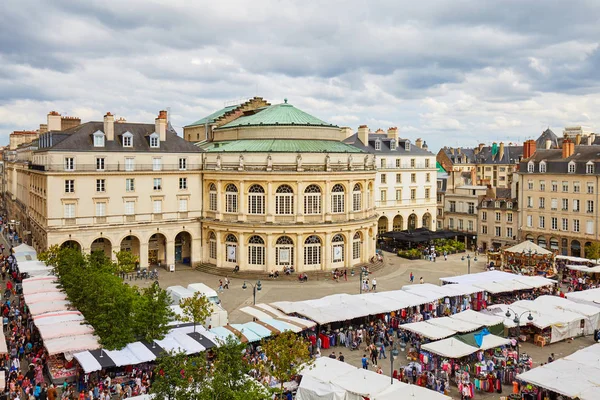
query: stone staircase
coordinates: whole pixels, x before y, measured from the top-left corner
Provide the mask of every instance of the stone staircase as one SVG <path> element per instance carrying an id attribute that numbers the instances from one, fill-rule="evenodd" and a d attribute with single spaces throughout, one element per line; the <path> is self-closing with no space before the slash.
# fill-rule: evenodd
<path id="1" fill-rule="evenodd" d="M 233 269 L 229 268 L 217 268 L 214 264 L 204 263 L 199 263 L 194 266 L 194 269 L 201 272 L 209 274 L 223 277 L 227 276 L 231 278 L 241 279 L 250 281 L 259 280 L 271 280 L 274 278 L 269 278 L 269 273 L 261 271 L 247 271 L 241 270 L 237 273 L 233 273 Z M 323 271 L 312 271 L 306 272 L 309 281 L 317 281 L 332 280 L 332 270 L 325 270 Z M 368 266 L 370 272 L 372 273 L 383 269 L 384 265 L 384 261 L 377 261 L 373 263 L 362 263 L 347 271 L 350 278 L 351 274 L 351 270 L 355 270 L 355 276 L 357 276 L 362 266 Z M 297 281 L 299 273 L 297 272 L 290 275 L 285 275 L 280 270 L 280 276 L 275 280 L 282 281 Z"/>

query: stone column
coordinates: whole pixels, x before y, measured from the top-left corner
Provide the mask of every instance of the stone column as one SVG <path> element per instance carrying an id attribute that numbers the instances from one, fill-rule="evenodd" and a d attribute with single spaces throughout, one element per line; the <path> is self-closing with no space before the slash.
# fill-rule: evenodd
<path id="1" fill-rule="evenodd" d="M 303 258 L 303 247 L 302 234 L 297 234 L 296 236 L 294 250 L 294 267 L 296 271 L 296 272 L 300 272 L 304 271 Z"/>
<path id="2" fill-rule="evenodd" d="M 175 244 L 174 240 L 167 240 L 165 244 L 166 260 L 166 265 L 167 269 L 170 265 L 175 265 Z"/>
<path id="3" fill-rule="evenodd" d="M 227 250 L 224 246 L 222 239 L 223 232 L 218 232 L 215 232 L 216 238 L 216 246 L 217 250 L 216 259 L 216 265 L 218 268 L 222 268 L 227 256 Z M 205 259 L 209 261 L 210 257 L 206 250 Z M 207 231 L 207 236 L 208 234 L 208 229 Z"/>
<path id="4" fill-rule="evenodd" d="M 352 252 L 353 244 L 352 231 L 348 231 L 344 233 L 346 237 L 345 246 L 345 264 L 346 268 L 351 268 L 354 260 L 353 259 L 352 255 L 353 256 Z"/>
<path id="5" fill-rule="evenodd" d="M 325 270 L 331 267 L 332 261 L 332 254 L 331 237 L 331 233 L 328 232 L 324 234 L 325 238 L 323 245 L 323 249 L 322 247 L 324 258 L 323 256 L 321 270 Z"/>
<path id="6" fill-rule="evenodd" d="M 275 254 L 276 250 L 275 246 L 276 236 L 271 234 L 267 234 L 267 239 L 265 243 L 265 251 L 266 271 L 270 271 L 271 269 L 278 270 L 279 266 L 276 266 L 276 259 Z"/>
<path id="7" fill-rule="evenodd" d="M 327 222 L 331 222 L 332 218 L 331 209 L 331 183 L 330 181 L 326 181 L 325 185 L 325 189 L 323 195 L 323 209 L 322 211 L 325 217 L 325 221 Z"/>
<path id="8" fill-rule="evenodd" d="M 148 268 L 148 242 L 140 242 L 140 267 L 143 268 Z"/>
<path id="9" fill-rule="evenodd" d="M 203 245 L 202 247 L 202 238 L 198 237 L 200 238 L 192 238 L 191 240 L 190 255 L 191 261 L 190 263 L 193 268 L 195 262 L 196 263 L 203 262 L 205 258 L 205 257 L 202 256 Z M 205 240 L 208 240 L 208 237 L 206 237 Z M 208 231 L 207 234 L 208 236 Z"/>
<path id="10" fill-rule="evenodd" d="M 221 179 L 216 181 L 217 193 L 217 211 L 215 214 L 217 219 L 222 219 L 223 212 L 225 209 L 225 201 L 223 193 L 222 183 Z M 205 211 L 209 209 L 208 205 L 205 209 Z"/>
<path id="11" fill-rule="evenodd" d="M 241 221 L 246 221 L 247 211 L 247 195 L 246 191 L 245 182 L 244 181 L 240 181 L 238 187 L 239 190 L 238 195 L 238 220 Z"/>
<path id="12" fill-rule="evenodd" d="M 294 194 L 294 213 L 296 217 L 296 222 L 300 223 L 304 221 L 304 207 L 303 198 L 304 190 L 306 185 L 302 182 L 298 182 L 296 190 Z"/>
<path id="13" fill-rule="evenodd" d="M 246 238 L 244 233 L 240 232 L 238 235 L 237 259 L 237 263 L 240 267 L 240 270 L 244 270 L 247 269 L 247 255 Z"/>

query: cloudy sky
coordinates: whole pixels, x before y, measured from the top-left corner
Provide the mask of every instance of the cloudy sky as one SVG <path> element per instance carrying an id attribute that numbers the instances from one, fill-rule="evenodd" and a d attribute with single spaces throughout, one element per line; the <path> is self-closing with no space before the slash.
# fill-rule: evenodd
<path id="1" fill-rule="evenodd" d="M 325 120 L 355 129 L 362 123 L 373 129 L 399 126 L 402 137 L 423 137 L 434 150 L 444 145 L 472 145 L 480 141 L 521 141 L 536 136 L 549 125 L 558 134 L 565 125 L 581 125 L 600 131 L 600 1 L 506 0 L 501 2 L 474 0 L 431 1 L 321 0 L 192 1 L 176 0 L 85 0 L 5 0 L 0 18 L 0 143 L 7 143 L 11 130 L 34 129 L 45 122 L 47 111 L 54 110 L 86 120 L 100 120 L 106 111 L 136 122 L 152 122 L 160 109 L 171 107 L 172 123 L 178 128 L 222 107 L 225 102 L 259 95 L 275 104 L 288 97 L 290 103 Z"/>

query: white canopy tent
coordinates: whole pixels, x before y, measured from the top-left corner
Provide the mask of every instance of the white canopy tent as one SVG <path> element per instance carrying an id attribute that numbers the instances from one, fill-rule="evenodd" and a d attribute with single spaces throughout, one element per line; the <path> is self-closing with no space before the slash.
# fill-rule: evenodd
<path id="1" fill-rule="evenodd" d="M 274 319 L 280 320 L 299 327 L 303 330 L 315 326 L 315 322 L 297 317 L 291 317 L 272 307 L 266 304 L 258 304 L 253 306 L 247 306 L 240 309 L 240 311 L 252 316 L 260 321 L 266 321 Z"/>
<path id="2" fill-rule="evenodd" d="M 89 334 L 82 335 L 61 337 L 53 339 L 44 340 L 44 345 L 49 355 L 52 355 L 64 353 L 73 353 L 88 350 L 92 350 L 100 348 L 99 339 L 97 336 Z"/>
<path id="3" fill-rule="evenodd" d="M 469 284 L 473 285 L 477 283 L 486 282 L 497 282 L 509 280 L 513 280 L 516 275 L 508 272 L 500 271 L 494 270 L 496 271 L 487 271 L 478 273 L 461 275 L 441 278 L 440 279 L 442 282 L 458 284 Z"/>
<path id="4" fill-rule="evenodd" d="M 418 284 L 406 285 L 401 288 L 403 290 L 426 297 L 434 292 L 439 298 L 446 297 L 451 297 L 469 295 L 483 291 L 483 289 L 467 284 L 459 284 L 439 286 L 429 283 L 425 283 L 423 284 Z"/>
<path id="5" fill-rule="evenodd" d="M 450 329 L 461 333 L 465 333 L 474 331 L 482 327 L 483 325 L 458 319 L 454 319 L 449 317 L 441 317 L 437 318 L 434 318 L 427 320 L 427 323 L 448 329 Z"/>
<path id="6" fill-rule="evenodd" d="M 43 292 L 39 293 L 24 295 L 25 303 L 31 307 L 33 304 L 41 302 L 62 301 L 67 300 L 67 295 L 63 292 Z"/>
<path id="7" fill-rule="evenodd" d="M 481 345 L 478 350 L 483 350 L 494 349 L 503 346 L 509 345 L 512 341 L 509 339 L 500 337 L 492 334 L 488 334 L 483 336 Z"/>
<path id="8" fill-rule="evenodd" d="M 596 288 L 594 289 L 590 289 L 582 291 L 566 293 L 566 298 L 577 303 L 591 305 L 591 306 L 600 307 L 600 288 Z"/>
<path id="9" fill-rule="evenodd" d="M 410 385 L 396 380 L 393 385 L 391 385 L 386 389 L 374 396 L 373 400 L 451 400 L 451 397 L 447 396 L 435 391 L 416 385 Z"/>
<path id="10" fill-rule="evenodd" d="M 459 320 L 476 324 L 478 324 L 481 326 L 492 326 L 497 325 L 503 323 L 504 318 L 492 315 L 486 314 L 472 310 L 467 310 L 450 316 L 451 319 Z"/>
<path id="11" fill-rule="evenodd" d="M 600 273 L 600 265 L 595 265 L 591 267 L 590 267 L 583 265 L 566 265 L 566 268 L 573 270 L 579 271 L 590 274 L 593 273 Z"/>
<path id="12" fill-rule="evenodd" d="M 363 397 L 372 398 L 377 394 L 388 388 L 390 385 L 390 377 L 360 368 L 350 372 L 336 378 L 334 384 L 347 392 L 346 399 L 349 400 L 363 400 Z"/>
<path id="13" fill-rule="evenodd" d="M 564 260 L 570 262 L 576 262 L 585 263 L 596 264 L 597 262 L 586 258 L 570 256 L 559 255 L 555 255 L 555 259 L 560 260 Z"/>
<path id="14" fill-rule="evenodd" d="M 479 349 L 464 343 L 456 338 L 449 338 L 421 345 L 422 349 L 441 356 L 451 358 L 461 358 L 469 355 L 479 351 Z"/>
<path id="15" fill-rule="evenodd" d="M 463 275 L 451 277 L 440 278 L 441 282 L 457 284 L 468 284 L 486 291 L 493 294 L 538 288 L 551 285 L 556 284 L 556 281 L 538 276 L 523 276 L 501 271 L 488 271 L 479 273 Z"/>
<path id="16" fill-rule="evenodd" d="M 578 398 L 581 400 L 596 400 L 600 398 L 600 386 L 598 383 L 598 377 L 600 377 L 600 344 L 595 344 L 563 358 L 536 368 L 521 374 L 517 375 L 517 379 L 521 380 L 571 398 Z"/>
<path id="17" fill-rule="evenodd" d="M 36 316 L 50 312 L 53 312 L 69 310 L 70 302 L 67 300 L 55 300 L 53 301 L 41 302 L 30 304 L 29 307 L 32 316 Z"/>
<path id="18" fill-rule="evenodd" d="M 37 252 L 33 247 L 23 243 L 12 249 L 14 255 L 18 263 L 29 261 L 37 260 Z"/>
<path id="19" fill-rule="evenodd" d="M 313 364 L 302 369 L 300 373 L 303 377 L 310 376 L 317 378 L 323 381 L 332 381 L 342 375 L 356 370 L 357 368 L 347 363 L 327 357 L 316 358 Z"/>
<path id="20" fill-rule="evenodd" d="M 34 260 L 33 261 L 19 262 L 18 265 L 19 272 L 31 274 L 39 271 L 50 272 L 53 268 L 46 265 L 43 261 Z"/>
<path id="21" fill-rule="evenodd" d="M 437 340 L 446 338 L 455 335 L 457 332 L 454 330 L 428 323 L 428 321 L 423 321 L 419 322 L 403 324 L 399 325 L 398 328 L 412 332 L 431 340 Z"/>
<path id="22" fill-rule="evenodd" d="M 538 297 L 535 301 L 535 303 L 541 303 L 545 305 L 551 305 L 558 309 L 562 309 L 568 311 L 584 315 L 586 317 L 584 330 L 586 335 L 592 335 L 595 329 L 600 329 L 600 308 L 590 305 L 577 303 L 568 299 L 563 298 L 556 296 L 549 296 L 547 295 Z"/>

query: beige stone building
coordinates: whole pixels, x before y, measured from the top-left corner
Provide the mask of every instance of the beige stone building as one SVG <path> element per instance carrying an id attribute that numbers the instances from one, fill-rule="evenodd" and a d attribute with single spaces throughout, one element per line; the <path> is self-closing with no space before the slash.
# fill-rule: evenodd
<path id="1" fill-rule="evenodd" d="M 480 197 L 478 208 L 478 246 L 483 250 L 496 249 L 517 244 L 518 226 L 518 204 L 516 195 L 513 195 L 513 190 L 509 188 L 498 189 L 488 188 L 486 194 Z"/>
<path id="2" fill-rule="evenodd" d="M 444 197 L 444 228 L 450 230 L 461 232 L 467 246 L 471 248 L 477 245 L 478 223 L 478 213 L 477 209 L 481 196 L 485 195 L 487 191 L 487 186 L 463 185 L 464 186 L 455 187 L 451 192 L 447 191 Z"/>
<path id="3" fill-rule="evenodd" d="M 112 256 L 120 249 L 131 251 L 139 256 L 141 265 L 201 262 L 201 235 L 200 222 L 202 197 L 201 170 L 202 157 L 200 149 L 182 139 L 168 126 L 166 112 L 161 112 L 154 124 L 116 122 L 109 112 L 102 121 L 73 124 L 74 119 L 65 119 L 72 126 L 64 127 L 65 118 L 53 112 L 48 115 L 47 131 L 39 135 L 39 140 L 27 151 L 15 154 L 14 159 L 7 163 L 7 194 L 10 218 L 17 218 L 29 228 L 22 236 L 37 249 L 42 250 L 52 245 L 68 245 L 80 248 L 84 251 L 101 250 Z"/>
<path id="4" fill-rule="evenodd" d="M 287 103 L 270 105 L 258 97 L 233 108 L 227 107 L 185 128 L 184 137 L 197 141 L 199 129 L 206 134 L 198 146 L 203 149 L 203 211 L 202 216 L 203 260 L 222 268 L 233 268 L 237 265 L 244 270 L 279 270 L 291 265 L 298 271 L 305 271 L 338 268 L 349 268 L 368 261 L 375 254 L 376 228 L 376 215 L 372 197 L 376 169 L 373 156 L 354 146 L 340 142 L 352 132 L 327 123 L 307 114 Z"/>
<path id="5" fill-rule="evenodd" d="M 524 158 L 520 165 L 519 178 L 519 203 L 521 212 L 520 225 L 520 238 L 530 240 L 541 246 L 565 255 L 585 257 L 585 246 L 599 239 L 599 225 L 598 208 L 600 159 L 598 155 L 600 147 L 596 145 L 577 145 L 568 137 L 561 141 L 561 148 L 545 147 L 540 149 L 536 142 L 531 140 L 524 143 Z"/>
<path id="6" fill-rule="evenodd" d="M 375 132 L 370 132 L 368 126 L 364 125 L 359 127 L 358 132 L 343 141 L 377 157 L 375 163 L 377 171 L 374 194 L 375 206 L 379 215 L 378 224 L 378 234 L 393 231 L 412 230 L 423 227 L 432 230 L 436 229 L 435 213 L 436 209 L 436 171 L 435 156 L 428 151 L 426 143 L 419 139 L 413 144 L 407 139 L 400 138 L 396 127 L 391 127 L 386 133 L 381 129 Z"/>

